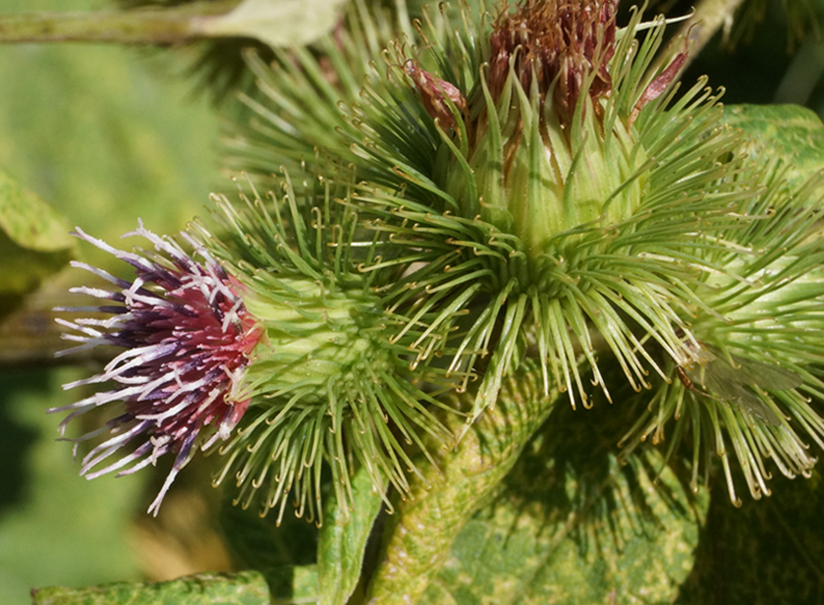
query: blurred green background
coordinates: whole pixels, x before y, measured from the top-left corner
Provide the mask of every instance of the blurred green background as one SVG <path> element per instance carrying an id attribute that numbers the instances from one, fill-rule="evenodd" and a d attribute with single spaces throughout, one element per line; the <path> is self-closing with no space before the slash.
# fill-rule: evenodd
<path id="1" fill-rule="evenodd" d="M 219 167 L 219 114 L 196 89 L 187 69 L 196 61 L 196 49 L 155 50 L 76 44 L 0 46 L 0 168 L 60 212 L 68 223 L 118 246 L 119 236 L 135 227 L 139 216 L 153 232 L 176 233 L 205 208 L 210 191 L 233 187 Z M 55 441 L 60 416 L 45 414 L 46 409 L 78 400 L 80 392 L 64 392 L 59 385 L 95 371 L 97 361 L 87 358 L 81 367 L 56 367 L 51 360 L 52 341 L 32 348 L 32 339 L 51 337 L 49 308 L 55 304 L 74 304 L 65 295 L 66 286 L 87 281 L 85 272 L 69 268 L 45 282 L 40 290 L 3 316 L 0 328 L 0 457 L 0 603 L 11 605 L 29 603 L 29 588 L 51 585 L 81 586 L 117 580 L 166 579 L 197 571 L 232 567 L 213 521 L 219 502 L 213 491 L 204 490 L 213 460 L 198 461 L 176 483 L 156 520 L 144 514 L 166 471 L 163 467 L 121 479 L 106 477 L 90 482 L 78 477 L 69 443 Z M 765 21 L 753 30 L 753 39 L 731 53 L 716 42 L 695 61 L 684 78 L 688 83 L 706 72 L 712 86 L 726 86 L 726 103 L 799 102 L 824 115 L 824 42 L 811 36 L 789 53 L 781 0 L 769 1 Z M 106 8 L 102 0 L 0 0 L 0 13 L 36 10 L 84 10 Z M 123 270 L 105 254 L 85 244 L 77 249 L 78 258 L 115 272 Z M 0 271 L 11 271 L 14 255 L 3 256 Z M 672 14 L 689 12 L 685 3 L 672 9 Z"/>
<path id="2" fill-rule="evenodd" d="M 65 216 L 68 223 L 116 245 L 130 247 L 134 242 L 119 242 L 120 235 L 136 228 L 138 217 L 155 232 L 175 233 L 204 208 L 210 191 L 224 184 L 217 158 L 218 118 L 206 100 L 195 95 L 183 72 L 193 58 L 187 54 L 105 45 L 36 45 L 0 46 L 0 170 L 30 189 Z M 86 304 L 64 294 L 66 285 L 89 280 L 83 270 L 69 269 L 43 285 L 43 289 L 3 322 L 0 339 L 0 428 L 0 458 L 0 603 L 16 605 L 30 602 L 30 587 L 52 585 L 80 586 L 116 580 L 171 577 L 211 567 L 226 568 L 229 564 L 213 529 L 192 527 L 208 516 L 208 504 L 196 495 L 189 495 L 184 485 L 165 505 L 157 521 L 144 514 L 156 488 L 151 471 L 120 479 L 106 477 L 90 482 L 78 476 L 69 443 L 55 441 L 60 415 L 46 415 L 45 409 L 74 402 L 81 393 L 62 391 L 60 384 L 95 371 L 93 360 L 81 368 L 49 368 L 49 361 L 29 350 L 29 339 L 43 329 L 51 304 Z M 102 3 L 83 0 L 1 0 L 0 13 L 28 10 L 86 10 L 106 7 Z M 111 257 L 86 244 L 77 248 L 78 258 L 113 271 L 122 271 Z M 0 270 L 16 263 L 12 255 L 5 255 Z M 77 434 L 80 424 L 69 428 Z"/>

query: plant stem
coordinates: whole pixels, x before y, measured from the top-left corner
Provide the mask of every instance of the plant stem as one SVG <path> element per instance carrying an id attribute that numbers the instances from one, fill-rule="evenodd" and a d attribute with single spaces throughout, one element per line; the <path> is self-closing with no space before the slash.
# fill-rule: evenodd
<path id="1" fill-rule="evenodd" d="M 204 18 L 227 13 L 238 4 L 238 0 L 220 0 L 213 2 L 197 2 L 167 9 L 49 13 L 28 13 L 0 16 L 0 43 L 36 43 L 76 41 L 142 45 L 177 44 L 204 36 L 199 25 Z"/>
<path id="2" fill-rule="evenodd" d="M 733 21 L 733 16 L 744 0 L 701 0 L 695 9 L 693 17 L 683 24 L 676 35 L 690 39 L 690 51 L 682 70 L 686 69 L 692 59 L 696 57 L 716 33 L 723 27 L 725 32 L 729 31 Z"/>
<path id="3" fill-rule="evenodd" d="M 489 498 L 517 460 L 525 444 L 546 419 L 558 394 L 557 389 L 552 389 L 548 396 L 544 395 L 540 370 L 534 368 L 529 371 L 520 371 L 511 376 L 502 389 L 497 403 L 493 409 L 487 409 L 466 434 L 456 449 L 446 451 L 442 448 L 436 456 L 439 470 L 432 465 L 420 465 L 425 477 L 414 479 L 409 499 L 399 504 L 394 515 L 388 518 L 380 562 L 371 579 L 365 601 L 371 605 L 393 602 L 416 603 L 449 555 L 452 543 L 466 522 Z M 450 427 L 456 435 L 464 428 L 460 419 L 453 416 Z M 464 395 L 461 403 L 470 408 L 473 395 Z"/>

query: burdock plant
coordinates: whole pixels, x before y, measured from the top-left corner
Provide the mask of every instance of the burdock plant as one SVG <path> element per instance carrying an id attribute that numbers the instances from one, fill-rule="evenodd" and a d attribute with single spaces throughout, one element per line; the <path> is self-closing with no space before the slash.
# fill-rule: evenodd
<path id="1" fill-rule="evenodd" d="M 656 492 L 652 479 L 674 474 L 695 493 L 720 458 L 730 499 L 740 505 L 736 482 L 741 475 L 754 499 L 766 494 L 772 467 L 787 476 L 810 475 L 816 459 L 809 442 L 824 446 L 824 419 L 815 411 L 824 393 L 822 314 L 824 243 L 819 222 L 822 176 L 796 173 L 782 158 L 770 159 L 732 120 L 704 79 L 684 87 L 677 78 L 691 51 L 682 37 L 663 47 L 666 19 L 647 20 L 634 7 L 620 26 L 617 0 L 524 1 L 474 9 L 461 2 L 457 15 L 431 10 L 413 28 L 355 2 L 333 34 L 310 49 L 276 50 L 272 66 L 248 56 L 264 99 L 245 98 L 256 117 L 231 140 L 235 163 L 251 173 L 238 200 L 215 195 L 212 223 L 194 222 L 182 237 L 193 252 L 140 228 L 157 253 L 121 252 L 77 230 L 78 236 L 135 266 L 133 283 L 81 264 L 116 287 L 76 289 L 105 301 L 94 317 L 64 321 L 84 347 L 108 343 L 126 348 L 99 376 L 66 386 L 113 382 L 114 387 L 66 407 L 70 419 L 95 407 L 120 406 L 114 420 L 79 441 L 111 433 L 85 457 L 80 473 L 131 472 L 173 452 L 174 468 L 151 510 L 156 511 L 171 482 L 199 448 L 220 453 L 222 468 L 214 483 L 234 484 L 236 504 L 276 510 L 279 524 L 291 500 L 298 515 L 320 523 L 325 510 L 346 527 L 347 538 L 321 533 L 319 590 L 325 602 L 435 599 L 427 590 L 467 519 L 497 493 L 500 497 L 491 517 L 514 505 L 500 485 L 540 425 L 567 422 L 557 406 L 592 408 L 599 401 L 619 413 L 626 477 L 649 488 L 630 497 L 644 508 Z M 354 569 L 342 588 L 329 557 L 351 550 Z M 373 567 L 356 588 L 371 527 L 375 535 L 367 559 Z M 395 515 L 375 525 L 376 501 Z M 107 460 L 134 439 L 139 445 L 114 463 Z M 668 444 L 659 457 L 646 442 Z M 529 445 L 533 453 L 542 449 L 539 434 Z"/>

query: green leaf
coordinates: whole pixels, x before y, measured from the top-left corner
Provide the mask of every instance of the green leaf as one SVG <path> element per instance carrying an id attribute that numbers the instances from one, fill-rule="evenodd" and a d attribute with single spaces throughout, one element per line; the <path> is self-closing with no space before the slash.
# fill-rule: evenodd
<path id="1" fill-rule="evenodd" d="M 13 306 L 20 296 L 34 290 L 44 278 L 62 268 L 74 253 L 75 245 L 69 234 L 68 222 L 37 195 L 25 189 L 21 185 L 0 170 L 0 272 L 4 278 L 0 282 L 0 308 Z"/>
<path id="2" fill-rule="evenodd" d="M 401 595 L 409 602 L 417 602 L 449 555 L 453 541 L 473 514 L 488 501 L 517 460 L 524 446 L 552 409 L 557 390 L 552 388 L 550 395 L 544 395 L 541 371 L 531 360 L 525 360 L 519 369 L 504 380 L 495 409 L 488 409 L 468 428 L 465 420 L 454 415 L 446 419 L 455 435 L 466 430 L 464 437 L 454 449 L 432 447 L 437 466 L 421 464 L 423 476 L 410 480 L 410 497 L 397 504 L 395 512 L 387 518 L 379 564 L 370 578 L 367 598 L 379 603 L 391 601 Z M 470 410 L 476 393 L 465 393 L 452 402 L 456 409 Z"/>
<path id="3" fill-rule="evenodd" d="M 266 578 L 272 595 L 281 598 L 291 598 L 296 587 L 298 570 L 310 567 L 316 561 L 318 530 L 314 525 L 288 514 L 279 525 L 277 515 L 259 516 L 257 505 L 253 511 L 232 505 L 232 497 L 224 497 L 218 520 L 227 546 L 236 568 L 257 570 Z M 318 591 L 316 574 L 311 593 L 316 596 Z"/>
<path id="4" fill-rule="evenodd" d="M 57 214 L 67 217 L 62 234 L 53 237 L 55 228 L 36 238 L 39 247 L 51 239 L 58 246 L 67 240 L 70 228 L 75 226 L 118 247 L 131 248 L 135 240 L 118 241 L 121 235 L 136 228 L 138 217 L 154 232 L 174 234 L 207 205 L 209 192 L 217 186 L 234 187 L 216 171 L 217 119 L 205 101 L 197 102 L 191 97 L 191 84 L 170 77 L 184 68 L 175 55 L 96 45 L 0 46 L 0 168 L 48 202 Z M 88 299 L 67 292 L 69 285 L 90 285 L 90 273 L 79 269 L 60 272 L 61 288 L 41 289 L 20 305 L 23 294 L 36 288 L 43 278 L 63 266 L 75 248 L 79 259 L 127 278 L 129 267 L 102 250 L 80 243 L 64 252 L 24 248 L 0 230 L 0 316 L 13 308 L 16 312 L 3 323 L 3 359 L 18 363 L 52 359 L 58 330 L 50 310 L 54 306 L 88 305 Z M 5 0 L 1 10 L 84 10 L 95 6 L 94 0 Z M 22 339 L 24 355 L 16 345 Z M 5 337 L 11 329 L 13 341 Z"/>
<path id="5" fill-rule="evenodd" d="M 325 605 L 344 605 L 355 590 L 360 577 L 367 541 L 382 504 L 381 494 L 373 489 L 371 479 L 365 469 L 361 468 L 352 479 L 353 503 L 352 509 L 345 517 L 334 498 L 328 498 L 324 515 L 326 521 L 321 529 L 318 550 L 318 568 L 320 592 L 320 604 Z"/>
<path id="6" fill-rule="evenodd" d="M 32 250 L 43 252 L 53 252 L 65 250 L 73 247 L 74 243 L 68 232 L 70 226 L 66 219 L 31 191 L 27 190 L 0 170 L 0 228 L 18 246 Z"/>
<path id="7" fill-rule="evenodd" d="M 802 185 L 810 178 L 824 169 L 824 124 L 814 112 L 806 108 L 793 105 L 742 105 L 728 105 L 724 109 L 724 122 L 742 131 L 747 138 L 743 150 L 760 163 L 780 159 L 787 170 L 784 177 L 791 189 L 796 189 Z"/>
<path id="8" fill-rule="evenodd" d="M 438 578 L 428 587 L 423 603 L 428 605 L 489 603 L 501 604 L 664 603 L 675 601 L 680 585 L 691 571 L 701 522 L 709 500 L 707 492 L 694 501 L 686 485 L 666 466 L 656 479 L 662 456 L 652 450 L 645 459 L 634 458 L 626 466 L 618 463 L 614 449 L 621 418 L 614 409 L 573 412 L 566 408 L 553 414 L 529 445 L 506 481 L 506 488 L 492 505 L 478 513 L 461 531 Z"/>
<path id="9" fill-rule="evenodd" d="M 204 18 L 196 29 L 207 36 L 226 36 L 254 38 L 274 47 L 302 46 L 312 43 L 332 30 L 340 18 L 339 9 L 347 0 L 282 0 L 275 2 L 268 0 L 245 0 L 226 15 Z"/>
<path id="10" fill-rule="evenodd" d="M 265 605 L 270 603 L 269 591 L 263 576 L 256 572 L 243 572 L 238 574 L 216 573 L 205 573 L 181 578 L 173 581 L 156 583 L 146 582 L 137 583 L 121 582 L 106 585 L 76 589 L 56 587 L 43 588 L 33 592 L 33 605 L 155 605 L 161 603 L 173 603 L 177 605 L 212 605 L 220 603 L 236 605 Z"/>

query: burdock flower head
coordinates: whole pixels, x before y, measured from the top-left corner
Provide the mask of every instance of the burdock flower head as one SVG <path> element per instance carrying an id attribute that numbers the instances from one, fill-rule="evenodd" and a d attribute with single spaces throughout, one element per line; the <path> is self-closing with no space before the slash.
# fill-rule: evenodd
<path id="1" fill-rule="evenodd" d="M 206 449 L 217 441 L 227 439 L 249 406 L 249 396 L 239 387 L 251 354 L 262 334 L 256 320 L 248 313 L 240 295 L 240 287 L 208 253 L 184 234 L 195 248 L 199 261 L 186 253 L 177 243 L 146 230 L 142 224 L 130 235 L 145 237 L 156 251 L 124 252 L 77 229 L 75 235 L 133 266 L 137 277 L 130 283 L 79 261 L 72 264 L 107 280 L 113 288 L 77 287 L 71 291 L 103 300 L 100 307 L 58 309 L 64 311 L 98 312 L 99 317 L 82 318 L 71 321 L 60 318 L 58 322 L 74 331 L 63 336 L 83 344 L 63 353 L 109 344 L 124 349 L 96 376 L 64 385 L 67 390 L 83 385 L 109 383 L 110 390 L 98 392 L 73 404 L 50 411 L 71 411 L 61 425 L 62 432 L 73 418 L 99 407 L 117 407 L 118 412 L 104 427 L 76 439 L 83 442 L 107 431 L 110 435 L 83 458 L 81 473 L 90 479 L 116 470 L 122 475 L 135 472 L 171 452 L 175 457 L 173 467 L 149 511 L 155 513 L 179 471 L 189 462 L 198 447 Z M 134 449 L 112 462 L 110 458 L 132 444 Z"/>
<path id="2" fill-rule="evenodd" d="M 809 403 L 824 393 L 819 359 L 822 238 L 814 237 L 816 183 L 799 192 L 783 186 L 779 169 L 748 159 L 743 135 L 725 123 L 725 111 L 703 79 L 683 91 L 676 79 L 688 49 L 682 38 L 663 49 L 664 18 L 643 23 L 640 12 L 632 9 L 625 27 L 616 22 L 617 0 L 526 0 L 499 3 L 492 17 L 478 18 L 464 6 L 458 26 L 445 12 L 430 15 L 380 55 L 377 37 L 326 48 L 330 62 L 340 67 L 337 89 L 321 79 L 311 56 L 267 72 L 258 66 L 262 89 L 270 92 L 271 107 L 259 107 L 259 135 L 245 140 L 258 157 L 293 157 L 282 143 L 296 132 L 326 132 L 334 125 L 339 138 L 312 138 L 321 153 L 355 165 L 363 182 L 352 199 L 366 227 L 386 242 L 379 259 L 366 259 L 358 269 L 365 275 L 395 267 L 397 278 L 377 288 L 383 306 L 403 327 L 398 333 L 419 368 L 437 368 L 476 394 L 470 421 L 496 402 L 502 381 L 528 356 L 538 360 L 547 394 L 555 384 L 576 404 L 591 405 L 594 390 L 612 402 L 627 402 L 636 392 L 642 416 L 628 438 L 633 445 L 651 435 L 659 441 L 670 418 L 679 418 L 673 442 L 692 430 L 694 451 L 721 455 L 734 501 L 729 457 L 735 452 L 753 495 L 766 494 L 764 458 L 771 457 L 785 474 L 808 473 L 814 460 L 805 449 L 804 434 L 824 444 L 824 423 Z M 387 67 L 369 72 L 361 59 L 368 56 Z M 376 31 L 367 15 L 353 31 Z M 318 107 L 318 95 L 331 101 Z"/>
<path id="3" fill-rule="evenodd" d="M 427 181 L 419 149 L 392 170 L 408 179 L 405 196 L 375 201 L 377 230 L 408 229 L 410 244 L 429 250 L 444 270 L 410 270 L 398 288 L 399 305 L 421 305 L 415 293 L 449 311 L 434 317 L 428 334 L 437 337 L 438 345 L 421 341 L 421 349 L 452 357 L 450 371 L 481 376 L 475 413 L 494 403 L 501 381 L 531 345 L 538 349 L 547 382 L 561 383 L 572 399 L 588 405 L 589 397 L 577 359 L 582 351 L 594 375 L 591 381 L 610 396 L 599 370 L 591 329 L 599 332 L 636 390 L 648 386 L 649 368 L 665 378 L 643 341 L 653 341 L 681 364 L 694 359 L 678 298 L 669 295 L 698 277 L 693 268 L 673 264 L 702 212 L 704 230 L 712 230 L 725 217 L 732 198 L 731 183 L 716 185 L 735 170 L 725 159 L 735 141 L 731 133 L 717 127 L 720 109 L 700 82 L 674 103 L 675 77 L 685 57 L 683 41 L 675 41 L 659 70 L 652 67 L 652 58 L 661 45 L 665 24 L 662 18 L 644 26 L 636 11 L 625 28 L 617 28 L 615 0 L 525 1 L 512 6 L 501 2 L 490 31 L 480 34 L 469 24 L 462 30 L 439 23 L 421 27 L 422 49 L 398 46 L 388 55 L 398 87 L 407 86 L 407 106 L 395 111 L 387 101 L 380 106 L 388 124 L 400 121 L 394 112 L 416 115 L 437 134 Z M 379 161 L 383 147 L 367 135 L 380 129 L 370 121 L 361 153 Z M 716 207 L 700 191 L 705 187 L 717 188 Z M 376 104 L 369 111 L 357 105 L 352 114 L 372 116 L 380 107 Z M 640 41 L 635 34 L 645 27 L 649 30 Z M 487 308 L 482 312 L 472 312 L 478 303 Z"/>
<path id="4" fill-rule="evenodd" d="M 245 507 L 256 501 L 263 513 L 278 508 L 278 522 L 291 495 L 298 515 L 322 522 L 321 485 L 324 469 L 328 467 L 337 504 L 346 515 L 353 498 L 349 481 L 355 466 L 364 468 L 377 492 L 386 495 L 389 484 L 403 495 L 409 491 L 408 473 L 421 474 L 410 454 L 419 450 L 432 461 L 422 434 L 451 445 L 452 435 L 432 412 L 443 405 L 436 398 L 439 383 L 444 384 L 443 371 L 418 365 L 411 344 L 428 328 L 423 317 L 410 329 L 407 318 L 394 315 L 380 293 L 398 280 L 405 264 L 393 262 L 392 244 L 365 230 L 353 206 L 351 186 L 322 178 L 318 189 L 297 195 L 287 176 L 281 197 L 271 193 L 265 202 L 253 187 L 251 199 L 242 193 L 240 205 L 218 196 L 216 216 L 228 234 L 218 239 L 200 226 L 210 249 L 243 284 L 245 306 L 261 323 L 264 334 L 252 355 L 245 382 L 254 395 L 246 416 L 231 440 L 219 449 L 227 461 L 216 482 L 233 481 L 240 490 L 236 501 Z"/>
<path id="5" fill-rule="evenodd" d="M 632 26 L 623 32 L 622 44 L 616 45 L 616 0 L 578 0 L 571 2 L 548 2 L 528 0 L 512 8 L 502 4 L 489 37 L 485 60 L 488 64 L 480 80 L 482 95 L 478 95 L 469 112 L 477 117 L 470 125 L 468 147 L 464 159 L 472 173 L 460 169 L 461 159 L 454 158 L 444 180 L 446 189 L 465 205 L 464 215 L 478 216 L 521 238 L 532 259 L 544 254 L 551 239 L 569 230 L 594 223 L 611 224 L 629 217 L 639 207 L 652 164 L 636 130 L 631 127 L 639 110 L 671 82 L 682 60 L 683 53 L 653 83 L 628 83 L 617 68 L 631 52 Z M 563 243 L 573 246 L 573 237 Z"/>
<path id="6" fill-rule="evenodd" d="M 104 427 L 76 439 L 83 442 L 108 431 L 108 437 L 84 456 L 81 473 L 90 478 L 119 469 L 122 475 L 143 468 L 169 452 L 175 455 L 174 467 L 149 511 L 156 512 L 170 484 L 198 449 L 218 449 L 226 460 L 215 483 L 232 482 L 240 489 L 236 501 L 245 507 L 255 501 L 263 513 L 277 507 L 279 520 L 291 498 L 299 515 L 321 522 L 322 479 L 328 470 L 338 505 L 345 511 L 353 496 L 348 483 L 356 465 L 363 466 L 379 493 L 392 484 L 402 493 L 408 491 L 408 472 L 418 473 L 410 449 L 427 452 L 421 432 L 449 443 L 451 435 L 431 411 L 441 405 L 433 395 L 444 374 L 424 367 L 414 374 L 410 368 L 417 363 L 409 345 L 427 328 L 423 320 L 412 330 L 385 308 L 378 292 L 397 279 L 399 268 L 390 262 L 383 271 L 376 267 L 383 242 L 369 233 L 366 241 L 346 189 L 326 183 L 296 195 L 287 176 L 284 195 L 265 202 L 256 192 L 237 206 L 218 196 L 215 214 L 225 235 L 221 238 L 199 222 L 182 235 L 201 260 L 194 260 L 173 240 L 156 236 L 141 226 L 134 234 L 148 239 L 158 253 L 119 251 L 77 229 L 77 236 L 133 265 L 138 277 L 130 283 L 82 263 L 75 263 L 115 285 L 111 290 L 80 286 L 73 291 L 105 300 L 103 306 L 63 311 L 97 311 L 110 317 L 58 321 L 74 331 L 65 337 L 82 343 L 80 349 L 110 343 L 126 349 L 97 376 L 64 385 L 68 388 L 107 382 L 115 387 L 54 411 L 70 411 L 61 428 L 75 417 L 97 407 L 119 407 L 115 417 Z M 138 445 L 122 456 L 121 449 L 135 441 Z M 365 274 L 358 269 L 366 263 L 372 270 Z M 117 453 L 117 461 L 103 464 Z"/>

